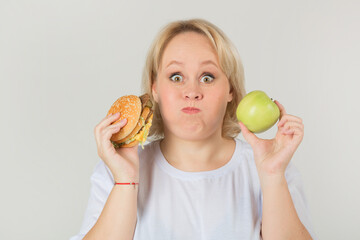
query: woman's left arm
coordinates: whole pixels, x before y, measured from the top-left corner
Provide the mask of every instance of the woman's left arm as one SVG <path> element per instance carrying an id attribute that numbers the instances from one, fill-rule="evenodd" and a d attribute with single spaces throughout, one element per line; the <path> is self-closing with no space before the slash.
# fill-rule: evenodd
<path id="1" fill-rule="evenodd" d="M 284 107 L 276 100 L 275 101 L 280 110 L 280 119 L 277 125 L 278 130 L 274 139 L 261 139 L 247 129 L 243 123 L 239 122 L 242 133 L 245 139 L 252 147 L 254 154 L 254 158 L 260 181 L 263 197 L 262 226 L 261 231 L 263 240 L 299 239 L 310 240 L 311 236 L 298 217 L 295 207 L 290 194 L 285 176 L 285 171 L 292 157 L 302 140 L 304 133 L 304 128 L 301 118 L 287 114 Z"/>

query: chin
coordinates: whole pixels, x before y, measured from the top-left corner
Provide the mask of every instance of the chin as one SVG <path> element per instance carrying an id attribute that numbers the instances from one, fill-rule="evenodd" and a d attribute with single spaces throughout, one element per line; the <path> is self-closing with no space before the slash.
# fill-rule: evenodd
<path id="1" fill-rule="evenodd" d="M 190 141 L 202 141 L 208 139 L 212 133 L 201 128 L 191 127 L 183 127 L 185 128 L 178 129 L 177 128 L 175 132 L 172 133 L 174 134 L 179 138 L 183 140 Z"/>

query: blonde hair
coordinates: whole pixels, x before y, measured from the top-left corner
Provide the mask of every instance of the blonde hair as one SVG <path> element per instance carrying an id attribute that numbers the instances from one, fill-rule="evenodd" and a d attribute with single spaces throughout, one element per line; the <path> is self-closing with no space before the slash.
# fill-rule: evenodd
<path id="1" fill-rule="evenodd" d="M 219 58 L 219 62 L 221 69 L 227 77 L 229 81 L 230 87 L 233 97 L 232 101 L 228 103 L 224 117 L 222 129 L 222 137 L 227 138 L 235 138 L 241 131 L 235 114 L 237 106 L 242 98 L 245 96 L 244 79 L 244 69 L 239 55 L 235 47 L 222 30 L 213 24 L 203 19 L 190 19 L 171 22 L 164 26 L 155 38 L 148 51 L 142 77 L 142 91 L 149 94 L 154 104 L 154 112 L 152 124 L 148 137 L 152 141 L 164 138 L 164 131 L 162 118 L 158 104 L 155 102 L 152 93 L 152 86 L 157 77 L 158 72 L 161 62 L 163 53 L 170 40 L 180 33 L 189 32 L 195 32 L 204 35 L 209 39 L 217 53 Z"/>

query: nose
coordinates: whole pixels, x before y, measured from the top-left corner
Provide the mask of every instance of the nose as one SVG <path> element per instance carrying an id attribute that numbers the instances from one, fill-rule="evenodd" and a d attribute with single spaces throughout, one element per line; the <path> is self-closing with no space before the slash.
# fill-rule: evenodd
<path id="1" fill-rule="evenodd" d="M 203 97 L 203 95 L 200 88 L 199 87 L 196 83 L 192 84 L 189 84 L 188 88 L 185 91 L 184 95 L 186 99 L 191 100 L 201 100 Z"/>

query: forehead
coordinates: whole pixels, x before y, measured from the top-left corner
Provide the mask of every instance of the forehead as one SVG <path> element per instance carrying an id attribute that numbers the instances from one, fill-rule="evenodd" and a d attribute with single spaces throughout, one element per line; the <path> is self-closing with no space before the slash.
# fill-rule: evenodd
<path id="1" fill-rule="evenodd" d="M 207 60 L 211 60 L 217 64 L 218 64 L 218 58 L 217 53 L 210 41 L 207 37 L 201 34 L 193 32 L 185 32 L 177 35 L 169 42 L 164 51 L 161 61 L 161 65 L 164 67 L 169 63 L 173 61 L 188 62 L 194 63 L 197 62 L 202 62 Z"/>

